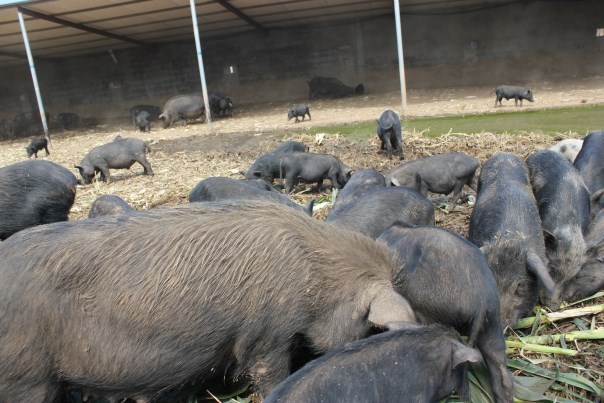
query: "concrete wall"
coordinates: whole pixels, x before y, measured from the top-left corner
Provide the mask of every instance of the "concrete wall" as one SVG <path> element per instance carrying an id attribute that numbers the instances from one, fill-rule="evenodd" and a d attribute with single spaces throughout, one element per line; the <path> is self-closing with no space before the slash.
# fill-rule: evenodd
<path id="1" fill-rule="evenodd" d="M 474 12 L 448 15 L 402 15 L 403 35 L 408 88 L 469 86 L 508 83 L 528 84 L 540 80 L 552 80 L 601 74 L 604 57 L 604 45 L 595 37 L 596 29 L 604 26 L 604 2 L 600 0 L 570 1 L 526 2 Z M 211 92 L 221 90 L 231 94 L 236 104 L 274 101 L 292 102 L 307 99 L 308 89 L 306 80 L 316 75 L 336 76 L 350 86 L 363 82 L 367 92 L 393 91 L 399 89 L 394 16 L 386 16 L 358 22 L 342 22 L 272 31 L 267 35 L 255 32 L 219 39 L 202 39 L 207 81 Z M 154 103 L 160 105 L 171 95 L 201 89 L 193 41 L 161 45 L 155 52 L 138 48 L 115 51 L 116 64 L 108 53 L 54 61 L 37 61 L 38 74 L 47 110 L 53 113 L 70 111 L 100 117 L 125 115 L 130 106 L 139 103 Z M 18 112 L 35 108 L 35 98 L 28 69 L 25 62 L 23 66 L 8 68 L 0 72 L 0 117 L 12 117 Z"/>

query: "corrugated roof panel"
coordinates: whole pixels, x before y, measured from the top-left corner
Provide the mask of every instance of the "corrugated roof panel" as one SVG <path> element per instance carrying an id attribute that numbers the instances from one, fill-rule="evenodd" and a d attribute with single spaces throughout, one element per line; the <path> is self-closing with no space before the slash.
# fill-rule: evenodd
<path id="1" fill-rule="evenodd" d="M 35 0 L 7 6 L 0 1 L 0 50 L 24 54 L 24 48 L 17 16 L 17 6 L 118 35 L 145 42 L 161 42 L 192 38 L 189 0 L 105 0 L 101 2 L 89 0 Z M 393 5 L 391 0 L 227 0 L 229 4 L 262 26 L 268 28 L 290 27 L 299 24 L 371 17 L 377 15 L 392 13 Z M 52 55 L 57 56 L 69 54 L 96 53 L 108 46 L 118 48 L 135 46 L 133 44 L 70 28 L 29 16 L 24 16 L 34 55 Z M 201 38 L 228 35 L 256 29 L 254 25 L 214 0 L 196 0 Z M 452 7 L 472 5 L 501 3 L 509 0 L 401 0 L 401 11 L 409 10 L 413 11 L 448 10 Z M 1 67 L 11 57 L 1 56 L 0 61 Z"/>

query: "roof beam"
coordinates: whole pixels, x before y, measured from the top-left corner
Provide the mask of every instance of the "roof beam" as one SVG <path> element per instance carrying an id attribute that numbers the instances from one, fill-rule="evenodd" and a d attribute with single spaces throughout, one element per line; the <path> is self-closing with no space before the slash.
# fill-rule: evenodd
<path id="1" fill-rule="evenodd" d="M 265 27 L 260 24 L 247 15 L 237 8 L 230 4 L 228 0 L 213 0 L 217 3 L 221 5 L 228 10 L 244 21 L 258 29 L 264 33 L 266 33 L 269 31 Z"/>
<path id="2" fill-rule="evenodd" d="M 153 47 L 155 46 L 138 40 L 104 31 L 81 24 L 59 18 L 21 7 L 18 7 L 18 11 L 26 15 L 61 25 L 99 35 L 126 42 L 146 47 Z"/>
<path id="3" fill-rule="evenodd" d="M 10 52 L 2 51 L 0 51 L 0 56 L 4 56 L 13 58 L 22 59 L 27 59 L 27 56 L 22 54 Z"/>

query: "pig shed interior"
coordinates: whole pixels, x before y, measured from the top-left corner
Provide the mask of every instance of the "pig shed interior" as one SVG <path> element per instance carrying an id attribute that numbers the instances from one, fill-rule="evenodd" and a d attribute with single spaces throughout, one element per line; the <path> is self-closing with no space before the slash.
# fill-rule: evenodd
<path id="1" fill-rule="evenodd" d="M 52 113 L 71 112 L 104 119 L 125 118 L 131 105 L 140 103 L 161 105 L 169 96 L 201 90 L 190 5 L 188 0 L 110 0 L 99 2 L 72 0 L 9 1 L 0 1 L 0 118 L 12 119 L 18 112 L 37 111 L 36 96 L 18 17 L 18 9 L 23 15 L 45 110 Z M 305 101 L 308 97 L 307 81 L 314 76 L 334 76 L 351 87 L 363 82 L 366 93 L 376 94 L 400 88 L 393 0 L 197 0 L 195 3 L 208 92 L 222 91 L 230 95 L 236 104 Z M 553 81 L 570 77 L 586 77 L 601 74 L 604 56 L 604 3 L 600 0 L 525 0 L 400 0 L 400 10 L 407 88 L 436 88 L 527 83 L 545 79 Z"/>

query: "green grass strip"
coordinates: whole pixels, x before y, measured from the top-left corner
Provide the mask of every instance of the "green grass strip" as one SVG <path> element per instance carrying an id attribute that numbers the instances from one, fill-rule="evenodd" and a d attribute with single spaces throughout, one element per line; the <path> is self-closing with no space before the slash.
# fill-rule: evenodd
<path id="1" fill-rule="evenodd" d="M 404 130 L 409 131 L 422 132 L 429 137 L 436 137 L 446 133 L 461 133 L 472 134 L 484 132 L 518 134 L 525 132 L 533 132 L 553 135 L 561 133 L 572 132 L 584 135 L 590 131 L 604 130 L 604 105 L 590 105 L 569 108 L 541 109 L 456 116 L 410 118 L 403 122 Z M 344 135 L 354 140 L 363 140 L 375 135 L 377 125 L 375 120 L 370 121 L 321 127 L 316 127 L 304 132 L 313 136 L 317 133 L 327 133 Z"/>

